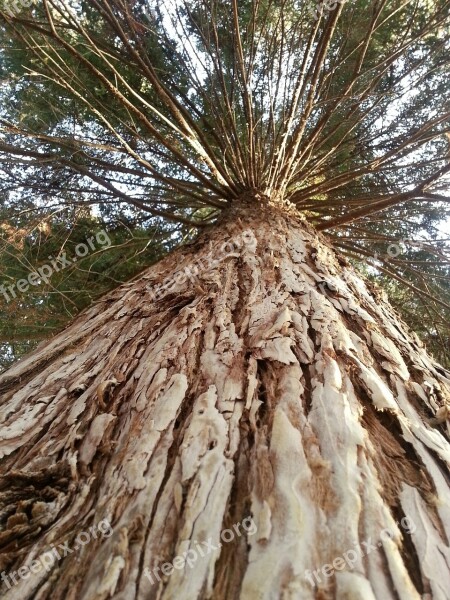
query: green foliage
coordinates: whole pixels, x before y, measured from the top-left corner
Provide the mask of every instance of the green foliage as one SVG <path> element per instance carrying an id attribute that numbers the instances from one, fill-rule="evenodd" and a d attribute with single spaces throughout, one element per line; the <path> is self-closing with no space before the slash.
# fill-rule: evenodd
<path id="1" fill-rule="evenodd" d="M 0 210 L 0 283 L 3 287 L 0 294 L 0 369 L 5 367 L 40 342 L 63 328 L 79 311 L 88 306 L 100 296 L 133 277 L 173 248 L 180 241 L 181 231 L 171 230 L 160 223 L 139 223 L 124 214 L 115 216 L 109 212 L 104 219 L 92 215 L 89 210 L 69 208 L 56 214 L 42 209 L 39 214 L 25 212 L 12 218 L 7 207 Z M 18 281 L 28 281 L 27 289 L 22 292 L 18 289 Z M 43 266 L 45 275 L 51 272 L 48 277 L 39 277 L 39 270 Z M 32 280 L 38 285 L 30 285 L 28 277 L 37 273 Z"/>

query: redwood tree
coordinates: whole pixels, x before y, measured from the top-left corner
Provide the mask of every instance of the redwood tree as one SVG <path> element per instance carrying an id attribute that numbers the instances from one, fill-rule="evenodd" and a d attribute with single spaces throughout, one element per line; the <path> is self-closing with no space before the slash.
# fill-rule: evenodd
<path id="1" fill-rule="evenodd" d="M 164 599 L 447 599 L 450 587 L 449 372 L 436 362 L 388 303 L 386 295 L 358 274 L 345 255 L 373 258 L 373 245 L 394 242 L 435 223 L 446 210 L 448 177 L 450 2 L 333 2 L 318 7 L 296 0 L 169 1 L 165 2 L 43 0 L 27 8 L 1 11 L 5 41 L 2 60 L 9 75 L 0 122 L 8 201 L 13 206 L 17 195 L 33 189 L 37 202 L 66 202 L 70 191 L 78 203 L 105 205 L 116 203 L 200 231 L 198 237 L 98 301 L 67 328 L 1 375 L 0 502 L 2 592 L 4 598 Z M 403 261 L 377 255 L 373 267 L 421 296 L 438 319 L 449 309 L 445 248 L 427 243 L 425 265 L 416 254 Z M 430 280 L 430 255 L 439 269 Z"/>

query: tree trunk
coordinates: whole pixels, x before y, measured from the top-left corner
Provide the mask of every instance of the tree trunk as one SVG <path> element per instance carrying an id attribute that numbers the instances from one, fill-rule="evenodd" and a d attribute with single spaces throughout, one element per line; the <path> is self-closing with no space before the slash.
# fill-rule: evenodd
<path id="1" fill-rule="evenodd" d="M 72 325 L 0 376 L 2 403 L 0 509 L 0 541 L 3 599 L 182 599 L 306 600 L 313 599 L 383 600 L 448 599 L 450 592 L 450 531 L 449 440 L 450 374 L 434 362 L 384 299 L 372 288 L 300 216 L 264 205 L 232 210 L 191 245 L 183 247 L 100 301 L 77 318 Z"/>

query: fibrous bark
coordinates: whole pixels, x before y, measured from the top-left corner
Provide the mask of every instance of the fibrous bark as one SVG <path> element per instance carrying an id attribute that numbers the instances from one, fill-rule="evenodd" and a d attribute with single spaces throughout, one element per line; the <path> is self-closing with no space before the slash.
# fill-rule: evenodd
<path id="1" fill-rule="evenodd" d="M 44 570 L 1 590 L 5 599 L 230 599 L 447 599 L 450 588 L 450 533 L 449 438 L 450 374 L 435 363 L 377 290 L 370 288 L 301 217 L 268 205 L 233 210 L 192 245 L 183 247 L 100 301 L 76 319 L 70 327 L 17 364 L 0 378 L 2 401 L 0 447 L 1 569 L 8 575 L 63 540 L 72 542 L 79 532 L 106 518 L 114 529 L 112 536 L 94 540 Z M 216 549 L 168 575 L 149 573 L 209 541 Z M 242 531 L 226 544 L 220 532 L 251 518 L 257 531 Z"/>

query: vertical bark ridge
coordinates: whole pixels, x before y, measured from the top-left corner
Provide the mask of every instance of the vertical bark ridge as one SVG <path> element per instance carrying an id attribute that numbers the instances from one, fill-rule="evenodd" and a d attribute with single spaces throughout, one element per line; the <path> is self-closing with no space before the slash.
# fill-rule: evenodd
<path id="1" fill-rule="evenodd" d="M 447 598 L 450 584 L 449 420 L 432 426 L 429 421 L 450 404 L 450 374 L 435 363 L 377 290 L 370 287 L 302 218 L 267 207 L 235 211 L 190 246 L 186 246 L 96 303 L 67 329 L 0 376 L 2 399 L 0 442 L 0 557 L 2 570 L 8 574 L 62 541 L 73 542 L 78 534 L 106 517 L 114 528 L 112 537 L 94 540 L 55 563 L 49 572 L 36 573 L 1 591 L 5 599 L 228 599 L 441 599 Z M 147 574 L 209 540 L 217 549 L 199 558 L 191 568 L 174 569 L 171 576 Z M 304 572 L 317 570 L 351 550 L 357 550 L 354 564 L 311 580 Z M 226 544 L 219 535 L 251 516 L 258 531 L 250 536 L 242 529 Z M 415 525 L 409 534 L 400 522 L 405 515 Z"/>

